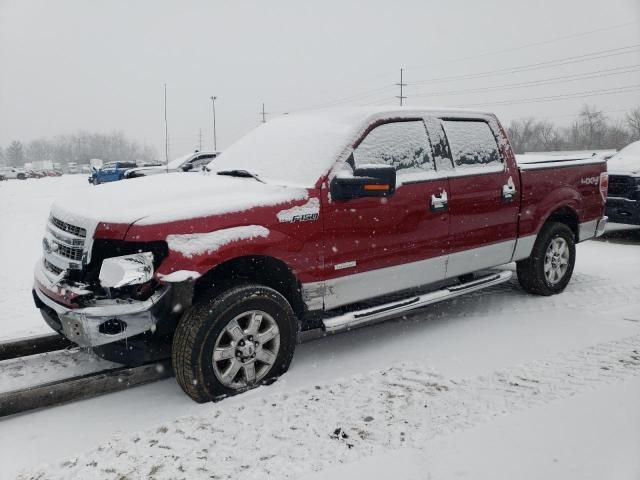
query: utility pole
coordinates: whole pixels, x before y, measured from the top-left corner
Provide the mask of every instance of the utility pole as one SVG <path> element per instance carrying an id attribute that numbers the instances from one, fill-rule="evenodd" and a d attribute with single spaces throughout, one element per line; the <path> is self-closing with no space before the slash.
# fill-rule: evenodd
<path id="1" fill-rule="evenodd" d="M 265 105 L 266 104 L 262 103 L 262 111 L 260 112 L 262 119 L 262 123 L 266 123 L 266 118 Z"/>
<path id="2" fill-rule="evenodd" d="M 199 150 L 201 153 L 202 149 L 202 129 L 199 129 L 199 136 L 198 134 L 199 140 Z"/>
<path id="3" fill-rule="evenodd" d="M 165 82 L 164 87 L 164 112 L 165 134 L 165 160 L 167 172 L 168 173 L 169 140 L 168 135 L 167 111 L 167 87 Z"/>
<path id="4" fill-rule="evenodd" d="M 217 148 L 216 127 L 216 123 L 215 104 L 215 100 L 218 98 L 215 96 L 211 96 L 210 98 L 212 102 L 213 122 L 213 132 L 214 148 L 214 152 L 217 152 Z"/>
<path id="5" fill-rule="evenodd" d="M 400 71 L 400 83 L 395 84 L 400 87 L 400 95 L 395 97 L 400 99 L 400 106 L 403 106 L 403 99 L 406 99 L 407 97 L 403 95 L 403 89 L 407 84 L 403 82 L 403 68 L 401 68 Z"/>

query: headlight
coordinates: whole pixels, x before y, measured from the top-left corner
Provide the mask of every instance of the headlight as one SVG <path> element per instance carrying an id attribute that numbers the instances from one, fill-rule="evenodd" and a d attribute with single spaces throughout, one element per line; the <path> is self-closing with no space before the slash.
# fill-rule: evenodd
<path id="1" fill-rule="evenodd" d="M 145 283 L 152 279 L 154 270 L 153 265 L 153 254 L 150 252 L 139 253 L 109 258 L 103 260 L 99 276 L 100 283 L 103 287 L 114 288 L 118 288 L 126 286 Z"/>

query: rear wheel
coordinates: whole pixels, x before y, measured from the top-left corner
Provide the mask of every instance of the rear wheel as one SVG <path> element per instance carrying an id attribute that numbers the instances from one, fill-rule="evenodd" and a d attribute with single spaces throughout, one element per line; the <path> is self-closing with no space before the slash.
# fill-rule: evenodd
<path id="1" fill-rule="evenodd" d="M 570 228 L 561 223 L 551 222 L 544 225 L 537 238 L 533 248 L 531 256 L 527 259 L 517 262 L 517 272 L 519 283 L 527 292 L 542 295 L 552 295 L 562 292 L 570 281 L 574 268 L 576 255 L 574 235 Z"/>
<path id="2" fill-rule="evenodd" d="M 176 329 L 173 343 L 172 360 L 177 381 L 185 392 L 195 401 L 204 402 L 235 394 L 274 380 L 288 369 L 295 349 L 298 327 L 297 319 L 287 300 L 278 292 L 268 287 L 245 285 L 236 287 L 197 303 L 186 313 Z"/>

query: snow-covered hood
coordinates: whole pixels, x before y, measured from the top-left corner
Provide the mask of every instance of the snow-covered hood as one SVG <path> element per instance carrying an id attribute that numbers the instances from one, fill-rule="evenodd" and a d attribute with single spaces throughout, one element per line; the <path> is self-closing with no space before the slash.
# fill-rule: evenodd
<path id="1" fill-rule="evenodd" d="M 608 173 L 634 175 L 640 175 L 640 141 L 636 141 L 628 145 L 610 158 L 607 164 Z"/>
<path id="2" fill-rule="evenodd" d="M 624 154 L 618 154 L 609 159 L 607 164 L 607 168 L 610 173 L 619 173 L 635 175 L 640 175 L 640 155 Z"/>
<path id="3" fill-rule="evenodd" d="M 60 198 L 52 205 L 52 214 L 69 223 L 90 228 L 100 223 L 151 225 L 242 211 L 261 206 L 269 206 L 288 203 L 292 201 L 306 199 L 308 195 L 307 189 L 265 184 L 261 183 L 251 178 L 242 178 L 204 174 L 168 173 L 170 174 L 145 177 L 101 185 L 86 189 L 81 195 L 77 193 Z"/>

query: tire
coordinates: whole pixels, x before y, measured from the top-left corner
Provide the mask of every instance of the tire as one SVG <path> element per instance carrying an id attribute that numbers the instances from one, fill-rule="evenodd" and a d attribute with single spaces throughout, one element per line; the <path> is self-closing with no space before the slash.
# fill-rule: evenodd
<path id="1" fill-rule="evenodd" d="M 198 403 L 216 400 L 245 391 L 260 385 L 270 383 L 287 371 L 293 356 L 298 332 L 298 321 L 289 303 L 279 292 L 267 287 L 256 285 L 240 285 L 217 294 L 205 296 L 187 311 L 176 328 L 172 349 L 172 362 L 177 381 L 185 393 Z M 218 359 L 214 361 L 214 349 L 217 353 Z M 250 328 L 255 319 L 256 328 Z"/>
<path id="2" fill-rule="evenodd" d="M 543 226 L 537 238 L 529 258 L 517 262 L 517 272 L 518 280 L 523 289 L 530 293 L 546 296 L 557 294 L 565 289 L 571 278 L 574 269 L 576 256 L 575 245 L 575 236 L 569 227 L 564 224 L 555 222 L 549 222 Z"/>

